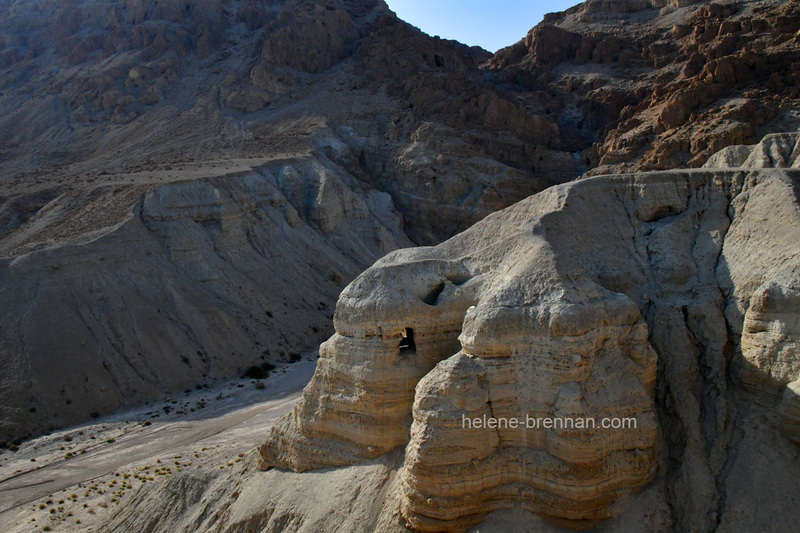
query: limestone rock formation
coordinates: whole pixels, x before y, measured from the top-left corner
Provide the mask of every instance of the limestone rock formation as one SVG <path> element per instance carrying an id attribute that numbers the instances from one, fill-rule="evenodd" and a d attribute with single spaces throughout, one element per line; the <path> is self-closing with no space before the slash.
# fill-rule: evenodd
<path id="1" fill-rule="evenodd" d="M 666 500 L 677 528 L 706 531 L 713 527 L 731 451 L 731 427 L 740 383 L 779 415 L 778 431 L 797 439 L 796 381 L 800 374 L 795 358 L 800 310 L 797 292 L 800 175 L 791 170 L 732 169 L 600 177 L 553 187 L 488 218 L 437 247 L 394 251 L 348 285 L 339 300 L 334 319 L 336 332 L 322 347 L 318 368 L 299 405 L 275 426 L 261 449 L 262 468 L 278 467 L 295 471 L 364 463 L 397 449 L 405 450 L 399 473 L 402 517 L 418 531 L 464 531 L 495 510 L 519 506 L 567 527 L 584 528 L 616 514 L 614 501 L 664 475 Z M 634 418 L 635 429 L 590 429 L 464 425 L 485 418 L 498 420 L 537 418 Z"/>
<path id="2" fill-rule="evenodd" d="M 756 145 L 736 145 L 725 148 L 713 156 L 703 165 L 706 168 L 800 168 L 800 134 L 796 133 L 784 133 L 766 135 L 763 140 Z"/>

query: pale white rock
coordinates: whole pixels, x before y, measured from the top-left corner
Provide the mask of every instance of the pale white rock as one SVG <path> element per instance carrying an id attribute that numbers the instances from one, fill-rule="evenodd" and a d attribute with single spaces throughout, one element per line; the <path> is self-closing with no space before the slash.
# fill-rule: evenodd
<path id="1" fill-rule="evenodd" d="M 800 133 L 777 133 L 766 135 L 757 145 L 736 145 L 727 147 L 710 157 L 703 167 L 708 168 L 800 168 Z"/>

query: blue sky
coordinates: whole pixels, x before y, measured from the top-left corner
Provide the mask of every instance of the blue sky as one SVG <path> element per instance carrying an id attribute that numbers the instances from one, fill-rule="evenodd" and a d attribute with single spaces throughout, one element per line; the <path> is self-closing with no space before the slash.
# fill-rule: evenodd
<path id="1" fill-rule="evenodd" d="M 492 52 L 498 49 L 512 44 L 524 37 L 528 30 L 540 22 L 545 13 L 562 11 L 577 4 L 582 0 L 389 0 L 385 0 L 390 8 L 403 20 L 419 28 L 426 33 L 444 38 L 457 40 L 468 45 L 478 45 Z"/>

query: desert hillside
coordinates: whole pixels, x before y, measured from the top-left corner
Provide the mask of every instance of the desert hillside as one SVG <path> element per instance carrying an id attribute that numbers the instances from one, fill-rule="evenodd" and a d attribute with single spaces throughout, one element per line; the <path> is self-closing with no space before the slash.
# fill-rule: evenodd
<path id="1" fill-rule="evenodd" d="M 582 161 L 591 174 L 643 171 L 702 166 L 709 157 L 726 146 L 757 143 L 767 133 L 797 130 L 800 89 L 800 66 L 797 62 L 800 3 L 794 0 L 786 1 L 606 0 L 590 0 L 562 13 L 550 14 L 522 40 L 491 58 L 488 68 L 517 91 L 541 90 L 563 103 L 558 108 L 560 123 L 577 129 L 593 145 L 582 153 Z"/>
<path id="2" fill-rule="evenodd" d="M 793 531 L 797 522 L 800 365 L 797 360 L 800 217 L 800 2 L 776 0 L 588 0 L 562 13 L 549 14 L 520 41 L 495 53 L 426 35 L 397 17 L 382 0 L 0 0 L 0 444 L 0 517 L 20 532 L 47 527 L 78 531 L 547 531 Z M 483 427 L 484 420 L 623 417 L 636 425 L 625 430 Z M 136 475 L 146 480 L 106 502 L 97 488 L 86 490 L 106 511 L 72 520 L 87 482 Z M 140 473 L 171 455 L 198 456 L 155 478 Z M 253 366 L 275 370 L 267 381 L 241 381 L 242 372 Z"/>
<path id="3" fill-rule="evenodd" d="M 351 279 L 387 252 L 416 244 L 435 244 L 495 211 L 548 186 L 578 176 L 573 152 L 582 146 L 560 138 L 558 124 L 517 102 L 488 79 L 479 65 L 490 57 L 485 51 L 428 37 L 395 17 L 382 2 L 81 2 L 5 2 L 0 2 L 1 109 L 0 208 L 0 351 L 0 441 L 24 438 L 171 391 L 234 375 L 250 364 L 279 360 L 315 347 L 330 334 L 332 311 L 338 294 Z"/>

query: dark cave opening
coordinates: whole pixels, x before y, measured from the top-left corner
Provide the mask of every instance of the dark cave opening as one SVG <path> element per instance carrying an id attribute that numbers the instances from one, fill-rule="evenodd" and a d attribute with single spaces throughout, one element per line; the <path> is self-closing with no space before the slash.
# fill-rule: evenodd
<path id="1" fill-rule="evenodd" d="M 414 338 L 414 333 L 412 328 L 404 328 L 402 333 L 402 337 L 399 346 L 401 355 L 405 354 L 416 353 L 416 346 Z"/>

